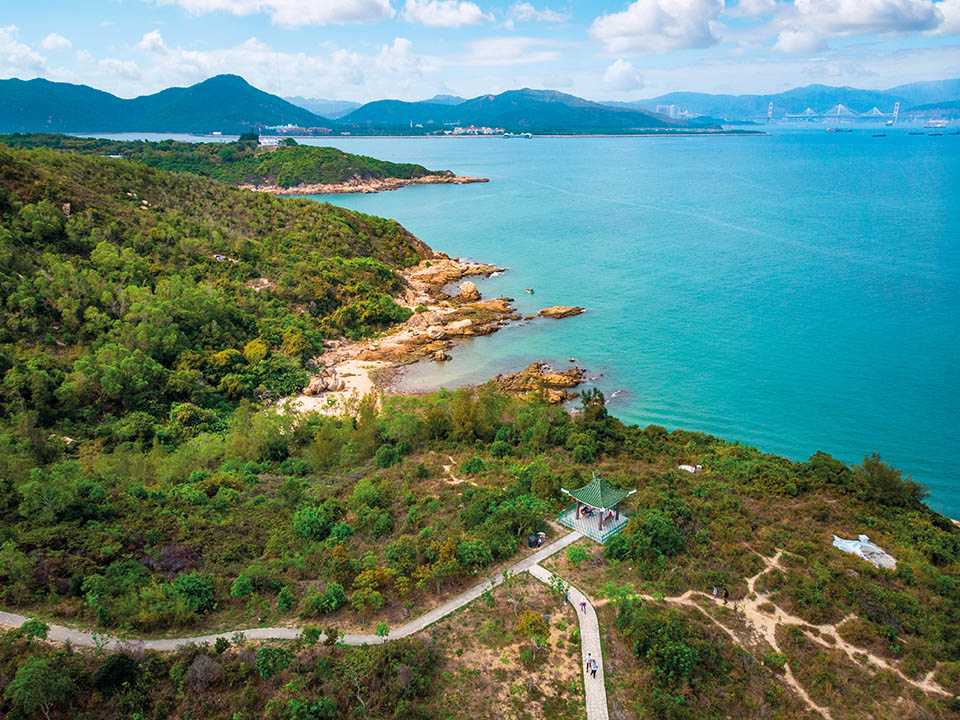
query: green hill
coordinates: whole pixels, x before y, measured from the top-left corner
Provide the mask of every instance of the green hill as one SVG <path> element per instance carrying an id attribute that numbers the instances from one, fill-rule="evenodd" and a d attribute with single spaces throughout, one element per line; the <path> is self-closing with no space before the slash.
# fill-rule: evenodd
<path id="1" fill-rule="evenodd" d="M 335 148 L 290 144 L 268 152 L 259 148 L 255 139 L 226 143 L 186 143 L 169 140 L 160 142 L 108 140 L 36 133 L 0 136 L 0 143 L 19 148 L 47 148 L 101 156 L 115 155 L 156 168 L 202 175 L 235 185 L 274 185 L 285 188 L 306 184 L 324 184 L 339 183 L 354 179 L 413 178 L 436 174 L 450 174 L 449 171 L 431 171 L 418 164 L 389 162 L 344 152 Z"/>
<path id="2" fill-rule="evenodd" d="M 332 126 L 330 121 L 280 98 L 256 89 L 236 75 L 219 75 L 187 88 L 169 88 L 155 94 L 129 99 L 122 99 L 86 86 L 52 82 L 42 79 L 25 81 L 17 79 L 0 80 L 0 132 L 135 132 L 238 133 L 255 129 L 258 124 L 271 125 L 293 124 L 304 127 Z"/>
<path id="3" fill-rule="evenodd" d="M 170 173 L 127 161 L 46 150 L 0 149 L 0 300 L 6 309 L 0 339 L 8 412 L 26 411 L 41 424 L 56 418 L 67 434 L 109 430 L 129 412 L 166 415 L 172 402 L 214 409 L 255 394 L 273 398 L 296 389 L 305 381 L 304 361 L 321 351 L 324 335 L 363 334 L 410 314 L 389 300 L 401 287 L 391 269 L 417 260 L 426 248 L 396 223 L 305 200 L 289 200 L 237 189 L 196 175 Z M 250 282 L 263 277 L 271 289 L 258 293 Z"/>
<path id="4" fill-rule="evenodd" d="M 452 105 L 429 102 L 404 102 L 393 100 L 378 101 L 366 104 L 341 118 L 341 124 L 363 127 L 398 126 L 421 123 L 427 129 L 451 124 L 502 127 L 508 130 L 519 130 L 539 132 L 568 132 L 625 131 L 642 129 L 686 127 L 685 123 L 643 110 L 628 108 L 614 108 L 555 91 L 523 89 L 492 95 L 484 95 Z"/>

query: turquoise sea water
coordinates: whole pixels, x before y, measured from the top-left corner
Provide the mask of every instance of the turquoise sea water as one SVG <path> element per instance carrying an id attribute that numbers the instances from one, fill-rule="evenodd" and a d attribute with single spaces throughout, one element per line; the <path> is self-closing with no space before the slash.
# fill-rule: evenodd
<path id="1" fill-rule="evenodd" d="M 960 136 L 911 136 L 899 129 L 873 139 L 870 129 L 835 135 L 821 130 L 779 131 L 767 137 L 663 138 L 412 139 L 335 139 L 322 141 L 353 152 L 491 178 L 488 185 L 411 187 L 373 195 L 326 196 L 320 199 L 365 212 L 395 218 L 435 249 L 508 267 L 510 272 L 478 283 L 481 293 L 512 296 L 524 315 L 553 304 L 580 304 L 589 309 L 585 315 L 560 321 L 542 319 L 464 343 L 454 351 L 452 363 L 415 365 L 403 380 L 409 387 L 430 388 L 476 382 L 543 358 L 562 368 L 572 358 L 595 375 L 615 414 L 627 422 L 699 430 L 801 460 L 820 449 L 853 463 L 874 451 L 931 487 L 931 506 L 960 518 Z"/>

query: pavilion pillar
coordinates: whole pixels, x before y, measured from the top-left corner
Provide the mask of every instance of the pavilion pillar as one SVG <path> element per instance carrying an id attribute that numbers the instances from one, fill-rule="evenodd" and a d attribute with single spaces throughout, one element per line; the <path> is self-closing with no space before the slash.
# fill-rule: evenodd
<path id="1" fill-rule="evenodd" d="M 600 507 L 599 518 L 599 525 L 598 529 L 602 532 L 603 521 L 605 509 L 601 508 Z"/>
<path id="2" fill-rule="evenodd" d="M 619 502 L 617 502 L 615 506 L 615 514 L 616 512 L 615 521 L 618 522 L 619 520 Z"/>

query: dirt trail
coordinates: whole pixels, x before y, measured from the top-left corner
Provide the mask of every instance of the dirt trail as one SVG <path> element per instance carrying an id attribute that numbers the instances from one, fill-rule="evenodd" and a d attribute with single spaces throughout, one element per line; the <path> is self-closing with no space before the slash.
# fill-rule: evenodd
<path id="1" fill-rule="evenodd" d="M 747 580 L 748 596 L 732 604 L 732 608 L 748 622 L 756 639 L 765 642 L 777 652 L 781 652 L 775 633 L 779 627 L 797 626 L 802 628 L 805 636 L 811 641 L 827 649 L 843 651 L 852 661 L 873 673 L 879 669 L 891 672 L 908 684 L 925 692 L 947 696 L 953 695 L 934 680 L 936 668 L 928 673 L 922 680 L 913 680 L 883 658 L 869 651 L 850 644 L 840 636 L 836 627 L 857 616 L 849 615 L 836 624 L 813 624 L 787 612 L 773 602 L 768 596 L 756 591 L 755 585 L 760 576 L 772 569 L 785 570 L 780 563 L 783 551 L 779 549 L 774 557 L 769 558 L 757 553 L 764 563 L 764 567 L 755 575 Z M 647 600 L 691 607 L 701 612 L 728 635 L 739 646 L 749 651 L 741 637 L 711 614 L 697 599 L 718 602 L 709 593 L 689 589 L 681 595 L 662 598 L 644 594 L 639 596 Z M 832 716 L 828 708 L 818 705 L 808 694 L 787 664 L 784 668 L 784 680 L 791 687 L 810 709 L 830 720 Z M 773 606 L 772 612 L 764 612 L 759 606 L 768 604 Z M 807 628 L 815 628 L 819 635 L 812 632 Z M 605 604 L 602 600 L 594 605 Z"/>

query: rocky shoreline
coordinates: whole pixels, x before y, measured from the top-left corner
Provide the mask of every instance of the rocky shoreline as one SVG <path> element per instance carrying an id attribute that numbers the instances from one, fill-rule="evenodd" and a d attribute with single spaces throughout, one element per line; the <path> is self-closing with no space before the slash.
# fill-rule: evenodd
<path id="1" fill-rule="evenodd" d="M 381 337 L 356 341 L 343 338 L 326 342 L 326 352 L 307 363 L 315 372 L 310 382 L 292 402 L 301 409 L 336 414 L 352 410 L 363 396 L 390 389 L 391 380 L 399 368 L 427 358 L 437 361 L 450 360 L 449 351 L 463 338 L 492 334 L 514 321 L 523 320 L 507 297 L 483 298 L 470 277 L 488 277 L 505 269 L 491 265 L 466 261 L 430 250 L 428 257 L 415 266 L 399 271 L 405 286 L 404 294 L 394 301 L 415 311 L 408 320 L 391 328 Z M 585 379 L 586 373 L 578 367 L 555 373 L 544 363 L 534 363 L 521 372 L 494 378 L 502 391 L 525 397 L 538 392 L 549 402 L 561 403 L 576 395 L 571 391 Z M 543 317 L 567 317 L 583 312 L 582 308 L 562 306 L 562 312 L 552 313 L 545 311 Z M 459 283 L 459 294 L 451 295 L 444 289 L 452 283 Z"/>
<path id="2" fill-rule="evenodd" d="M 264 185 L 244 184 L 241 188 L 277 195 L 313 195 L 359 193 L 372 193 L 395 190 L 411 185 L 444 184 L 456 185 L 489 182 L 488 178 L 455 175 L 451 173 L 427 175 L 415 178 L 352 178 L 342 183 L 322 184 L 304 184 L 288 187 L 282 187 L 275 185 Z"/>

